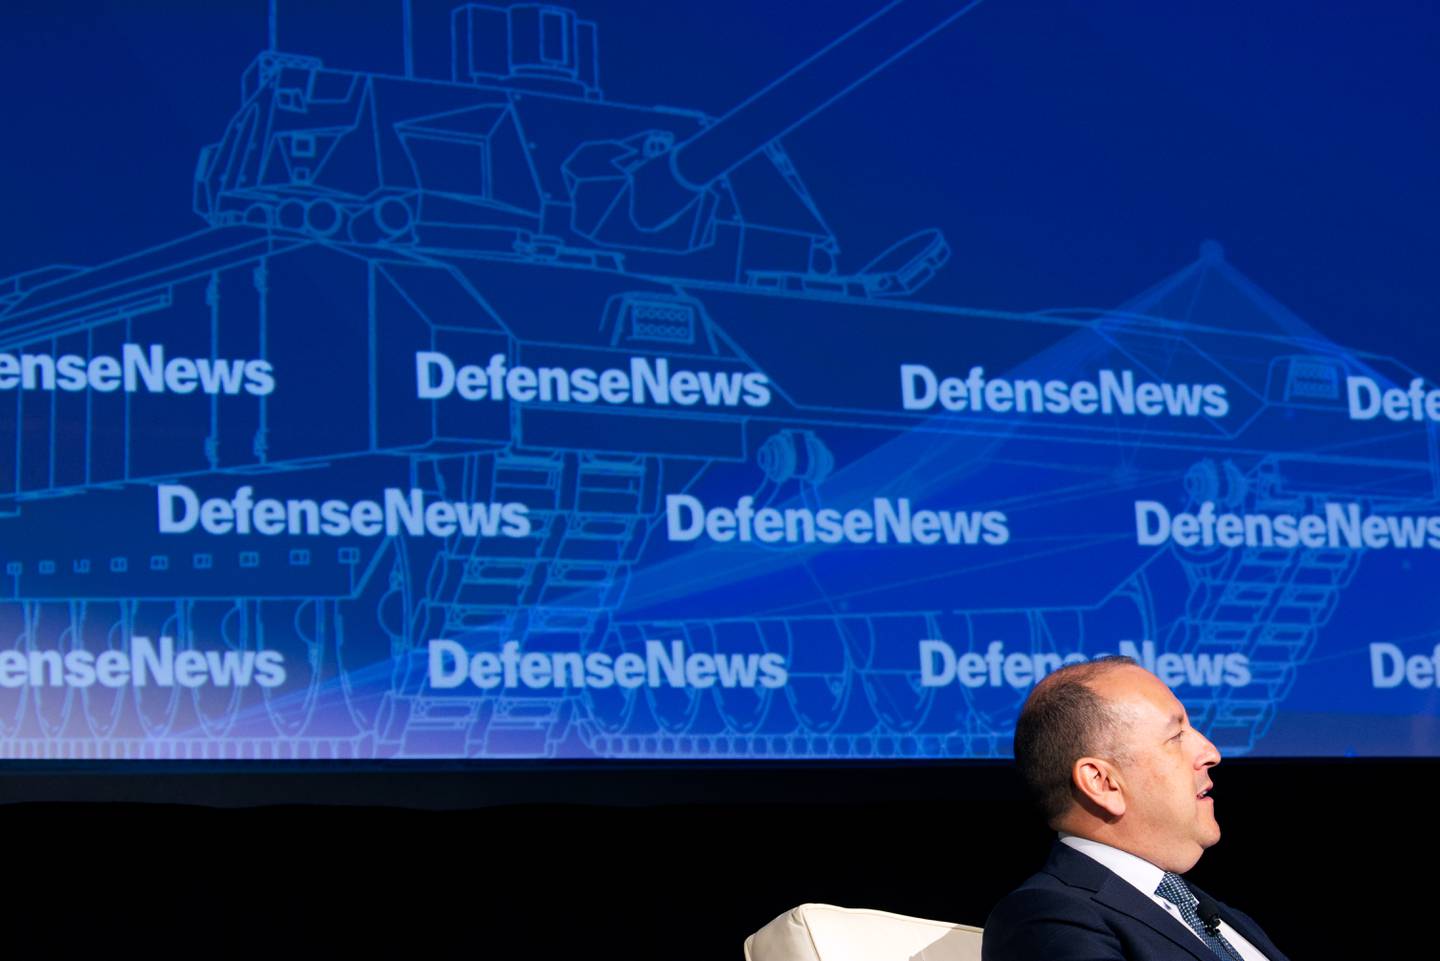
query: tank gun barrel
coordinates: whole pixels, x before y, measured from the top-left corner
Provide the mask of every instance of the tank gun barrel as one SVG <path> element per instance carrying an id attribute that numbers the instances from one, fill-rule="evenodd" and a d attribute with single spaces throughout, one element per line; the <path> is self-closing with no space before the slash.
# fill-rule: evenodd
<path id="1" fill-rule="evenodd" d="M 839 99 L 975 7 L 981 0 L 894 0 L 885 7 L 746 100 L 704 130 L 649 160 L 635 170 L 634 213 L 636 222 L 653 228 L 673 219 L 700 192 L 740 164 Z"/>

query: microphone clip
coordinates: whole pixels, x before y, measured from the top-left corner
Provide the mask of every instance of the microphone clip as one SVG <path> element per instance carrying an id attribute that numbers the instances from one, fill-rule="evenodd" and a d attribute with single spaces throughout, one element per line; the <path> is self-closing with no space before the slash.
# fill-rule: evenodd
<path id="1" fill-rule="evenodd" d="M 1213 901 L 1208 898 L 1200 898 L 1196 906 L 1198 914 L 1207 933 L 1212 936 L 1217 936 L 1219 932 L 1220 918 L 1218 908 Z"/>

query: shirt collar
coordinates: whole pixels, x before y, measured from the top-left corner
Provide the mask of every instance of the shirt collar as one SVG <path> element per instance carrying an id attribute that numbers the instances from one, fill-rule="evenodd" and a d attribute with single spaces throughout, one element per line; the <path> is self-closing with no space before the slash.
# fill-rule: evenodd
<path id="1" fill-rule="evenodd" d="M 1063 832 L 1059 832 L 1060 842 L 1098 862 L 1145 895 L 1153 898 L 1165 874 L 1162 869 L 1135 855 L 1103 843 Z"/>

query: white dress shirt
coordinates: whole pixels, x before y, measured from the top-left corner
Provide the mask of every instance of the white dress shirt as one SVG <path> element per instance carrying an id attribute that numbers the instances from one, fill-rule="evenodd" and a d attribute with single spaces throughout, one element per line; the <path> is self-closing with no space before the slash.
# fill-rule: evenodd
<path id="1" fill-rule="evenodd" d="M 1203 944 L 1204 940 L 1191 928 L 1175 905 L 1155 893 L 1165 873 L 1162 869 L 1137 856 L 1102 843 L 1061 832 L 1059 836 L 1062 843 L 1100 863 L 1143 894 L 1173 917 L 1178 924 Z M 1270 961 L 1267 957 L 1223 920 L 1219 922 L 1219 932 L 1240 955 L 1242 961 Z"/>

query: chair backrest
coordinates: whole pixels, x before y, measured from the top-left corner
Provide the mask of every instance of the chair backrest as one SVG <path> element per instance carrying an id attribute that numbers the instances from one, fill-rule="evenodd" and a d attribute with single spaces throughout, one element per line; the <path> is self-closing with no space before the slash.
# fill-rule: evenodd
<path id="1" fill-rule="evenodd" d="M 982 928 L 911 917 L 870 909 L 851 909 L 822 904 L 803 904 L 778 917 L 745 940 L 745 961 L 980 961 Z"/>

